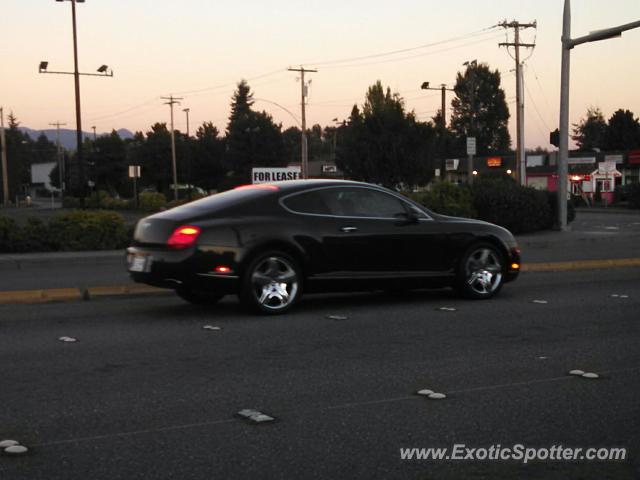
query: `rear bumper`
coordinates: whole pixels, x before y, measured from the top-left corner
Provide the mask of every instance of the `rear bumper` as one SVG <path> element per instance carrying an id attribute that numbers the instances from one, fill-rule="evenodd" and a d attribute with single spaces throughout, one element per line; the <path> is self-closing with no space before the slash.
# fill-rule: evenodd
<path id="1" fill-rule="evenodd" d="M 128 247 L 126 257 L 126 263 L 127 269 L 133 281 L 158 287 L 171 289 L 186 288 L 190 290 L 228 294 L 237 292 L 239 288 L 239 278 L 234 269 L 235 264 L 228 273 L 219 273 L 215 271 L 215 266 L 221 264 L 229 264 L 228 260 L 214 254 L 204 254 L 194 249 L 190 249 L 174 251 L 136 247 Z M 135 258 L 143 259 L 134 266 Z"/>

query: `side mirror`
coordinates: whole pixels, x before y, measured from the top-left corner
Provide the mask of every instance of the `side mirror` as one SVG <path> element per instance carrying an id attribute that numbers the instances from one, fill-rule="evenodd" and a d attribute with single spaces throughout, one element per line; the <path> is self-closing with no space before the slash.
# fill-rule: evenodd
<path id="1" fill-rule="evenodd" d="M 418 216 L 412 212 L 404 212 L 393 215 L 396 220 L 396 225 L 408 225 L 418 223 Z"/>

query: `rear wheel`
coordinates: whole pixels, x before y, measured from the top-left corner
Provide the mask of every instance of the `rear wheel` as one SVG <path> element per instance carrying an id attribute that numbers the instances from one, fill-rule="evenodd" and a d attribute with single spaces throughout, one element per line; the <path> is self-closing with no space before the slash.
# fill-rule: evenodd
<path id="1" fill-rule="evenodd" d="M 190 288 L 183 286 L 175 290 L 177 295 L 184 300 L 190 303 L 200 305 L 211 305 L 215 304 L 225 296 L 223 294 L 215 293 L 208 293 L 200 291 L 196 291 Z"/>
<path id="2" fill-rule="evenodd" d="M 504 278 L 504 262 L 503 255 L 492 245 L 488 243 L 479 243 L 471 247 L 462 258 L 459 267 L 457 275 L 457 288 L 464 296 L 474 299 L 485 299 L 490 298 L 498 293 L 502 286 Z"/>
<path id="3" fill-rule="evenodd" d="M 301 270 L 295 260 L 286 253 L 278 251 L 269 251 L 258 255 L 250 262 L 243 275 L 240 297 L 243 304 L 247 305 L 255 311 L 265 314 L 278 314 L 289 310 L 298 300 L 301 295 L 302 279 Z"/>

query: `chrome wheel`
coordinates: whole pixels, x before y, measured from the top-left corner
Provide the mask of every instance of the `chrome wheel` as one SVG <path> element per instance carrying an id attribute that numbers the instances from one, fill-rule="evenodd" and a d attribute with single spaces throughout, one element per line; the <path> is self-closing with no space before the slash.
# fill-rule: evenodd
<path id="1" fill-rule="evenodd" d="M 285 309 L 291 305 L 295 300 L 298 293 L 299 283 L 298 274 L 293 264 L 287 259 L 280 256 L 266 256 L 258 262 L 251 272 L 250 277 L 252 292 L 257 303 L 263 308 L 268 311 L 277 311 Z"/>
<path id="2" fill-rule="evenodd" d="M 499 254 L 494 250 L 487 246 L 482 246 L 472 251 L 467 257 L 465 265 L 465 277 L 466 287 L 472 291 L 475 296 L 482 297 L 490 296 L 498 290 L 502 282 L 503 270 Z"/>

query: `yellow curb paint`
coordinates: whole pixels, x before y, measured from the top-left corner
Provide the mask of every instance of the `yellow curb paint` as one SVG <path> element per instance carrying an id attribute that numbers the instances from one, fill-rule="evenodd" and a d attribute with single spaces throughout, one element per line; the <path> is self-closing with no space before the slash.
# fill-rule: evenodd
<path id="1" fill-rule="evenodd" d="M 93 297 L 121 295 L 142 294 L 165 292 L 169 290 L 140 284 L 133 284 L 131 285 L 110 286 L 94 287 L 88 288 L 89 297 Z"/>
<path id="2" fill-rule="evenodd" d="M 523 264 L 521 268 L 521 272 L 535 272 L 558 271 L 569 271 L 595 269 L 618 268 L 640 266 L 640 258 L 628 258 L 624 259 L 612 259 L 586 260 L 563 262 L 553 262 L 535 263 Z"/>
<path id="3" fill-rule="evenodd" d="M 10 291 L 0 292 L 0 304 L 24 304 L 41 303 L 61 301 L 68 301 L 79 300 L 82 298 L 81 293 L 77 288 L 66 288 L 64 289 L 30 290 L 26 291 Z"/>

